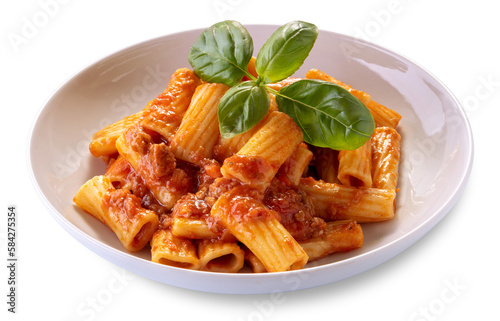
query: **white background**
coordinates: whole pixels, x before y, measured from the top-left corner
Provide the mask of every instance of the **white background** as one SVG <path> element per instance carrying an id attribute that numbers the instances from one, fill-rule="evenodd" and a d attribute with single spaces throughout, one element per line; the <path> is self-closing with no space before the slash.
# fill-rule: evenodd
<path id="1" fill-rule="evenodd" d="M 0 36 L 1 140 L 1 205 L 4 214 L 10 204 L 18 208 L 18 305 L 16 314 L 7 313 L 7 266 L 6 214 L 0 220 L 0 257 L 3 261 L 0 276 L 0 311 L 2 320 L 102 320 L 166 318 L 217 320 L 294 320 L 321 316 L 334 320 L 490 320 L 498 318 L 499 263 L 498 256 L 500 216 L 496 186 L 500 175 L 495 170 L 499 158 L 496 117 L 500 117 L 500 51 L 498 11 L 489 0 L 463 1 L 398 0 L 328 1 L 246 1 L 242 0 L 166 1 L 25 0 L 2 2 L 0 9 L 1 32 Z M 30 129 L 44 103 L 61 84 L 85 66 L 117 50 L 144 40 L 183 30 L 205 27 L 224 19 L 234 19 L 246 24 L 281 24 L 297 19 L 315 23 L 319 28 L 363 38 L 398 52 L 423 66 L 444 83 L 464 105 L 474 133 L 475 145 L 475 163 L 469 182 L 459 202 L 437 226 L 417 243 L 393 259 L 369 271 L 343 281 L 307 290 L 285 293 L 277 299 L 269 295 L 225 295 L 196 292 L 154 282 L 121 269 L 83 247 L 58 225 L 43 206 L 28 175 L 27 150 Z M 26 25 L 37 20 L 38 27 L 27 32 Z"/>

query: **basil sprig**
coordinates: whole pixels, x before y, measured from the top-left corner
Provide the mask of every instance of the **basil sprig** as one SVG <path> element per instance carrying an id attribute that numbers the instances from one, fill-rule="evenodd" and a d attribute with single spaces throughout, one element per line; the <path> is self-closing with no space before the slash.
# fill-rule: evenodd
<path id="1" fill-rule="evenodd" d="M 300 21 L 293 21 L 277 29 L 265 43 L 258 53 L 255 63 L 257 78 L 246 70 L 253 53 L 253 41 L 247 30 L 237 21 L 222 21 L 208 28 L 200 35 L 191 48 L 188 59 L 196 74 L 205 81 L 222 83 L 232 86 L 221 99 L 218 106 L 218 116 L 220 132 L 223 138 L 230 138 L 247 131 L 259 122 L 268 112 L 270 103 L 269 93 L 274 93 L 279 110 L 289 115 L 303 131 L 304 141 L 315 146 L 332 148 L 338 150 L 351 150 L 360 147 L 370 138 L 375 126 L 371 113 L 360 101 L 343 88 L 332 83 L 318 80 L 300 80 L 277 91 L 267 86 L 267 84 L 283 80 L 297 71 L 309 54 L 318 36 L 318 30 L 315 25 Z M 242 81 L 244 75 L 250 80 Z"/>

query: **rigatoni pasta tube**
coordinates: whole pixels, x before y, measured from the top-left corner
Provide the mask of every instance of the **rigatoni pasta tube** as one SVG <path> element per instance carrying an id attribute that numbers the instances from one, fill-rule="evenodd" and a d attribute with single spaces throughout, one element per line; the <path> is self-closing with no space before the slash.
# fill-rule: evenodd
<path id="1" fill-rule="evenodd" d="M 332 183 L 328 183 L 321 181 L 317 181 L 310 177 L 301 179 L 299 187 L 307 195 L 312 198 L 317 206 L 317 215 L 327 221 L 348 219 L 355 220 L 360 223 L 383 221 L 394 218 L 395 208 L 395 202 L 396 191 L 373 188 L 363 188 L 347 186 Z"/>
<path id="2" fill-rule="evenodd" d="M 366 106 L 370 111 L 374 119 L 374 121 L 377 127 L 381 127 L 385 126 L 393 128 L 396 128 L 400 121 L 402 117 L 399 113 L 371 99 L 370 102 Z"/>
<path id="3" fill-rule="evenodd" d="M 287 115 L 281 112 L 275 111 L 270 114 L 262 126 L 235 155 L 226 159 L 221 168 L 221 172 L 224 177 L 237 180 L 263 192 L 269 185 L 280 167 L 302 142 L 303 138 L 302 132 L 293 120 Z"/>
<path id="4" fill-rule="evenodd" d="M 241 185 L 230 190 L 221 195 L 212 207 L 211 216 L 218 220 L 241 242 L 253 252 L 269 272 L 275 272 L 300 269 L 305 265 L 308 259 L 307 255 L 297 242 L 277 219 L 277 213 L 266 208 L 259 199 L 259 192 L 245 185 Z"/>
<path id="5" fill-rule="evenodd" d="M 308 255 L 310 261 L 316 260 L 336 252 L 345 252 L 360 248 L 363 244 L 364 238 L 361 226 L 354 220 L 341 220 L 337 221 L 327 222 L 324 231 L 320 236 L 311 238 L 304 241 L 299 242 Z"/>
<path id="6" fill-rule="evenodd" d="M 264 266 L 261 261 L 257 258 L 257 256 L 247 248 L 245 246 L 244 250 L 245 254 L 245 261 L 251 268 L 253 273 L 262 273 L 267 272 L 266 268 Z"/>
<path id="7" fill-rule="evenodd" d="M 397 131 L 393 128 L 387 127 L 377 127 L 374 132 L 371 139 L 372 145 L 372 167 L 373 187 L 385 189 L 395 189 L 397 185 L 399 175 L 398 173 L 398 169 L 400 161 L 400 149 L 401 137 Z"/>
<path id="8" fill-rule="evenodd" d="M 193 239 L 206 239 L 218 237 L 217 233 L 213 232 L 209 227 L 205 219 L 199 219 L 179 217 L 173 217 L 172 222 L 171 228 L 172 232 L 175 236 L 188 238 Z"/>
<path id="9" fill-rule="evenodd" d="M 136 179 L 137 177 L 133 168 L 127 160 L 120 155 L 119 155 L 117 159 L 111 160 L 106 169 L 104 176 L 108 177 L 116 188 L 126 188 L 132 191 L 134 182 L 131 180 L 139 181 L 143 181 L 140 179 Z"/>
<path id="10" fill-rule="evenodd" d="M 222 163 L 227 158 L 236 154 L 248 141 L 263 125 L 268 116 L 274 111 L 277 111 L 278 109 L 275 101 L 271 99 L 269 110 L 265 117 L 257 124 L 247 131 L 230 138 L 225 138 L 219 137 L 217 142 L 213 149 L 213 158 Z"/>
<path id="11" fill-rule="evenodd" d="M 170 141 L 179 126 L 186 111 L 190 103 L 197 86 L 201 84 L 201 81 L 194 72 L 187 68 L 180 68 L 175 71 L 171 77 L 168 85 L 164 92 L 151 101 L 148 105 L 140 122 L 142 127 L 160 134 L 165 140 Z"/>
<path id="12" fill-rule="evenodd" d="M 289 77 L 285 79 L 275 83 L 271 83 L 267 85 L 270 88 L 276 91 L 278 91 L 283 88 L 296 82 L 304 78 L 293 77 Z"/>
<path id="13" fill-rule="evenodd" d="M 370 140 L 369 140 L 359 148 L 352 150 L 341 150 L 338 155 L 339 161 L 338 174 L 338 178 L 341 183 L 348 186 L 371 187 L 372 185 L 372 157 L 371 152 L 372 146 Z"/>
<path id="14" fill-rule="evenodd" d="M 171 209 L 179 198 L 190 191 L 192 187 L 192 178 L 181 169 L 177 168 L 176 159 L 164 142 L 157 144 L 153 143 L 151 136 L 144 131 L 140 126 L 136 125 L 129 128 L 116 142 L 117 149 L 122 157 L 126 159 L 140 176 L 159 202 L 168 209 Z"/>
<path id="15" fill-rule="evenodd" d="M 201 166 L 203 159 L 212 157 L 213 147 L 217 141 L 220 133 L 217 112 L 218 103 L 229 87 L 223 84 L 217 83 L 205 83 L 197 87 L 190 104 L 183 118 L 180 126 L 173 138 L 170 147 L 175 156 L 182 160 L 196 164 Z"/>
<path id="16" fill-rule="evenodd" d="M 213 272 L 236 273 L 244 266 L 244 252 L 236 242 L 224 242 L 216 240 L 206 239 L 198 242 L 197 246 L 199 259 L 201 264 L 200 269 L 201 270 Z"/>
<path id="17" fill-rule="evenodd" d="M 117 153 L 116 144 L 116 140 L 122 135 L 125 130 L 136 123 L 143 115 L 144 111 L 140 111 L 140 112 L 126 117 L 118 121 L 103 128 L 97 132 L 93 135 L 92 140 L 89 145 L 89 149 L 91 153 L 94 157 L 109 156 Z"/>
<path id="18" fill-rule="evenodd" d="M 139 163 L 144 156 L 147 155 L 149 147 L 153 144 L 153 138 L 138 124 L 134 124 L 136 125 L 131 126 L 125 131 L 122 134 L 116 141 L 116 146 L 118 153 L 130 163 L 135 170 L 138 170 Z"/>
<path id="19" fill-rule="evenodd" d="M 95 133 L 89 146 L 90 152 L 96 157 L 114 155 L 117 151 L 115 143 L 118 138 L 127 128 L 137 123 L 147 129 L 157 132 L 167 140 L 170 140 L 179 125 L 186 110 L 189 105 L 192 96 L 196 88 L 201 82 L 194 72 L 186 68 L 180 68 L 174 72 L 165 91 L 157 97 L 149 102 L 145 108 L 137 113 L 126 117 L 119 121 L 107 126 Z"/>
<path id="20" fill-rule="evenodd" d="M 123 245 L 128 251 L 135 252 L 140 250 L 148 243 L 159 224 L 158 215 L 154 212 L 141 207 L 141 200 L 136 196 L 131 194 L 129 190 L 121 189 L 116 190 L 108 177 L 104 176 L 96 176 L 84 184 L 75 195 L 74 200 L 75 204 L 107 225 L 118 237 Z"/>
<path id="21" fill-rule="evenodd" d="M 300 145 L 294 152 L 281 166 L 276 175 L 280 179 L 290 185 L 295 187 L 299 185 L 300 179 L 303 175 L 307 168 L 314 154 L 305 146 Z"/>
<path id="22" fill-rule="evenodd" d="M 154 234 L 151 240 L 151 260 L 154 262 L 170 266 L 196 270 L 200 269 L 200 260 L 198 259 L 196 247 L 190 240 L 174 236 L 170 230 L 166 229 L 159 229 Z"/>
<path id="23" fill-rule="evenodd" d="M 218 235 L 218 229 L 217 231 L 213 225 L 214 230 L 210 229 L 207 219 L 211 220 L 210 213 L 210 206 L 203 197 L 190 193 L 188 193 L 177 201 L 172 211 L 171 226 L 172 233 L 176 236 L 194 239 L 216 238 Z"/>

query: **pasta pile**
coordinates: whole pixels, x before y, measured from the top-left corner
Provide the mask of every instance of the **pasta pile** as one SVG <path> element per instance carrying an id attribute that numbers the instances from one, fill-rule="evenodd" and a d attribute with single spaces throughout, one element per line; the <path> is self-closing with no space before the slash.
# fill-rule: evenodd
<path id="1" fill-rule="evenodd" d="M 273 96 L 270 109 L 265 118 L 248 132 L 226 139 L 220 137 L 217 115 L 217 104 L 229 87 L 223 84 L 202 82 L 191 69 L 181 68 L 173 74 L 165 91 L 153 100 L 141 111 L 104 128 L 94 135 L 89 147 L 92 156 L 103 158 L 108 164 L 104 174 L 93 177 L 81 187 L 74 198 L 75 204 L 107 225 L 117 236 L 128 251 L 136 253 L 150 244 L 151 261 L 171 266 L 213 272 L 239 272 L 246 263 L 255 272 L 275 272 L 300 269 L 307 263 L 337 252 L 349 251 L 361 247 L 364 240 L 361 224 L 388 220 L 394 217 L 401 139 L 396 129 L 401 117 L 398 113 L 372 100 L 368 94 L 357 90 L 316 69 L 310 70 L 304 78 L 330 81 L 346 89 L 365 104 L 374 117 L 376 128 L 370 140 L 357 150 L 343 151 L 313 147 L 304 143 L 302 132 L 291 118 L 278 110 Z M 278 89 L 293 82 L 298 78 L 290 78 L 270 86 Z"/>

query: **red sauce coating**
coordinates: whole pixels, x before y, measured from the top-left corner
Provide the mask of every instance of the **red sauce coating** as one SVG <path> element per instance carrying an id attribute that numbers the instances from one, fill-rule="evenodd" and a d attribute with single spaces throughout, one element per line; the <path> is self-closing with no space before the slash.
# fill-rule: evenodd
<path id="1" fill-rule="evenodd" d="M 172 212 L 172 217 L 180 217 L 187 218 L 200 219 L 204 218 L 208 215 L 210 215 L 211 206 L 203 199 L 200 199 L 194 194 L 189 193 L 180 198 L 175 205 Z"/>
<path id="2" fill-rule="evenodd" d="M 262 220 L 275 219 L 280 220 L 279 214 L 265 206 L 262 201 L 263 195 L 258 190 L 254 189 L 247 185 L 240 185 L 233 188 L 219 197 L 218 202 L 219 208 L 225 212 L 224 216 L 230 220 L 234 220 L 239 223 L 243 223 L 256 220 Z"/>
<path id="3" fill-rule="evenodd" d="M 121 157 L 117 159 L 111 159 L 109 162 L 105 171 L 105 175 L 111 180 L 115 188 L 122 188 L 130 182 L 136 174 L 133 168 L 126 159 Z"/>
<path id="4" fill-rule="evenodd" d="M 226 192 L 242 184 L 239 181 L 221 177 L 214 180 L 214 182 L 209 186 L 208 191 L 205 198 L 208 203 L 209 203 L 211 207 L 219 197 Z"/>
<path id="5" fill-rule="evenodd" d="M 119 157 L 121 158 L 111 160 L 107 167 L 105 175 L 109 177 L 116 189 L 128 189 L 133 194 L 141 199 L 141 207 L 152 210 L 159 215 L 169 212 L 171 212 L 159 203 L 146 185 L 142 177 L 137 174 L 134 169 L 126 159 Z"/>
<path id="6" fill-rule="evenodd" d="M 194 187 L 194 182 L 192 176 L 188 175 L 183 169 L 178 168 L 175 157 L 170 151 L 164 142 L 158 143 L 154 143 L 152 137 L 144 130 L 139 126 L 133 126 L 125 132 L 125 139 L 132 149 L 142 156 L 136 169 L 137 173 L 142 177 L 148 187 L 151 189 L 155 187 L 166 187 L 177 194 L 185 194 L 192 191 Z"/>
<path id="7" fill-rule="evenodd" d="M 186 108 L 189 104 L 190 99 L 200 81 L 198 77 L 196 77 L 192 71 L 186 68 L 184 69 L 178 69 L 172 76 L 166 89 L 158 96 L 150 102 L 144 114 L 143 118 L 146 122 L 145 126 L 153 127 L 168 128 L 167 132 L 173 134 L 180 124 Z M 165 137 L 168 141 L 172 137 Z"/>
<path id="8" fill-rule="evenodd" d="M 137 170 L 138 173 L 150 188 L 159 187 L 157 188 L 166 187 L 171 191 L 177 194 L 185 194 L 194 190 L 194 182 L 193 177 L 187 174 L 183 169 L 177 168 L 176 159 L 165 144 L 161 143 L 162 144 L 151 144 L 148 149 L 147 153 L 139 162 Z"/>
<path id="9" fill-rule="evenodd" d="M 303 240 L 321 234 L 326 224 L 321 218 L 315 217 L 314 212 L 314 204 L 295 188 L 289 186 L 285 183 L 277 179 L 273 179 L 272 183 L 267 190 L 263 201 L 266 206 L 280 214 L 281 218 L 281 222 L 284 226 L 296 240 Z"/>
<path id="10" fill-rule="evenodd" d="M 221 178 L 222 176 L 220 169 L 221 168 L 220 163 L 213 159 L 204 159 L 202 162 L 202 166 L 199 170 L 196 175 L 197 177 L 198 189 L 208 188 L 217 178 Z"/>
<path id="11" fill-rule="evenodd" d="M 126 142 L 128 143 L 132 150 L 142 155 L 146 154 L 147 150 L 149 146 L 152 142 L 152 137 L 142 129 L 142 127 L 136 125 L 131 127 L 125 131 L 124 136 Z"/>
<path id="12" fill-rule="evenodd" d="M 239 174 L 241 179 L 247 183 L 254 185 L 259 183 L 265 178 L 267 173 L 272 172 L 274 173 L 278 166 L 271 164 L 261 157 L 256 156 L 240 155 L 234 155 L 224 160 L 223 167 L 227 168 L 230 172 Z"/>
<path id="13" fill-rule="evenodd" d="M 104 195 L 103 200 L 103 206 L 113 213 L 121 213 L 121 215 L 116 215 L 117 219 L 122 219 L 126 218 L 132 220 L 139 211 L 141 207 L 141 200 L 136 196 L 132 194 L 129 190 L 123 189 L 119 189 L 108 192 Z M 124 227 L 126 226 L 125 222 L 121 222 Z"/>
<path id="14" fill-rule="evenodd" d="M 160 216 L 164 214 L 170 214 L 171 212 L 158 201 L 152 193 L 151 191 L 147 190 L 146 194 L 141 198 L 141 205 L 142 207 L 153 211 L 159 215 Z"/>

